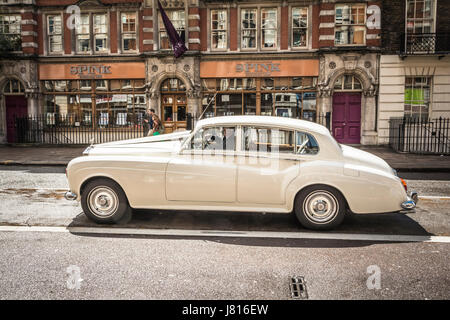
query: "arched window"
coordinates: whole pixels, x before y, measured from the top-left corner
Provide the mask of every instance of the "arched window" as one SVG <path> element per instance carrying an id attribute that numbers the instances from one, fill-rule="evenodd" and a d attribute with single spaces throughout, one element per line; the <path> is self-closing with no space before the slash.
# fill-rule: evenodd
<path id="1" fill-rule="evenodd" d="M 18 80 L 14 79 L 9 79 L 3 88 L 3 93 L 6 94 L 23 94 L 25 91 L 23 85 Z"/>
<path id="2" fill-rule="evenodd" d="M 180 79 L 174 78 L 167 78 L 169 79 L 164 80 L 161 85 L 161 91 L 164 92 L 181 92 L 186 91 L 186 87 L 184 83 Z"/>
<path id="3" fill-rule="evenodd" d="M 362 86 L 361 83 L 358 78 L 352 75 L 343 75 L 336 80 L 334 87 L 335 91 L 358 91 L 362 90 Z"/>

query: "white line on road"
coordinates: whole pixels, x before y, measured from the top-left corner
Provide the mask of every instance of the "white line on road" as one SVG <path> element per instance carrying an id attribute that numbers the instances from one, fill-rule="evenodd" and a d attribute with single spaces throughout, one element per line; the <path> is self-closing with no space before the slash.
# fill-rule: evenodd
<path id="1" fill-rule="evenodd" d="M 406 235 L 363 234 L 324 233 L 302 232 L 285 232 L 263 231 L 237 231 L 215 230 L 194 230 L 172 229 L 147 229 L 125 228 L 89 227 L 61 227 L 39 226 L 0 226 L 0 232 L 48 232 L 71 233 L 98 234 L 123 235 L 169 236 L 207 237 L 227 237 L 250 238 L 270 238 L 293 239 L 309 239 L 332 240 L 369 241 L 396 242 L 422 242 L 445 243 L 450 243 L 450 236 L 428 236 Z"/>

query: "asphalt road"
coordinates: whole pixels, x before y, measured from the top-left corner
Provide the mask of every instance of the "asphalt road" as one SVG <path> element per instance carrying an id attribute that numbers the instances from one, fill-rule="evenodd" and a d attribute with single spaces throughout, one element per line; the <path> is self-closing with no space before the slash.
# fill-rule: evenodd
<path id="1" fill-rule="evenodd" d="M 64 232 L 0 231 L 0 299 L 255 299 L 291 299 L 289 281 L 292 276 L 304 276 L 309 299 L 450 299 L 449 243 L 435 242 L 397 242 L 264 238 L 253 238 L 228 236 L 200 237 L 174 235 L 156 236 L 113 235 Z M 15 167 L 0 167 L 0 226 L 16 226 L 92 227 L 102 229 L 86 219 L 78 203 L 66 201 L 62 196 L 67 187 L 63 168 Z M 429 197 L 421 200 L 415 213 L 406 214 L 349 215 L 335 234 L 403 235 L 450 236 L 450 201 L 446 197 L 450 197 L 450 180 L 408 180 L 410 187 Z M 291 215 L 250 213 L 202 212 L 163 212 L 156 210 L 141 210 L 136 212 L 129 224 L 117 227 L 142 230 L 165 229 L 190 230 L 259 231 L 310 233 L 299 225 Z M 380 288 L 368 289 L 367 280 L 371 275 L 370 270 L 380 270 Z M 67 268 L 80 271 L 79 290 L 68 280 L 77 278 L 67 272 Z"/>

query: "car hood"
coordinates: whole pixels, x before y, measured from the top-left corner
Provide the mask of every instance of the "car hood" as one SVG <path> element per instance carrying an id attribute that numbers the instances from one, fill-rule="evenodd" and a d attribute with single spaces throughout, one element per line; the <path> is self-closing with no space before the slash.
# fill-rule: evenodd
<path id="1" fill-rule="evenodd" d="M 357 165 L 361 165 L 369 167 L 376 169 L 381 170 L 390 174 L 393 173 L 392 169 L 388 163 L 383 159 L 368 152 L 352 147 L 344 145 L 341 146 L 346 163 L 352 163 Z"/>
<path id="2" fill-rule="evenodd" d="M 178 150 L 184 140 L 190 135 L 190 131 L 183 131 L 174 133 L 148 137 L 104 143 L 102 144 L 92 145 L 85 150 L 83 154 L 91 156 L 118 155 L 140 155 L 145 156 L 159 154 L 157 155 L 165 154 L 169 154 Z"/>

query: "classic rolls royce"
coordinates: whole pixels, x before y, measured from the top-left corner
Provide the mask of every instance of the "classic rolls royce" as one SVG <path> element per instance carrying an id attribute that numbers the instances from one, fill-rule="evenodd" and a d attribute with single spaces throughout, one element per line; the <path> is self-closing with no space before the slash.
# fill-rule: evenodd
<path id="1" fill-rule="evenodd" d="M 281 117 L 255 116 L 228 116 L 203 119 L 197 122 L 194 130 L 88 146 L 81 157 L 71 160 L 66 170 L 70 188 L 65 199 L 81 201 L 82 208 L 87 217 L 98 223 L 116 223 L 130 217 L 133 209 L 199 210 L 214 211 L 294 213 L 304 227 L 312 229 L 333 229 L 342 222 L 347 211 L 359 214 L 372 213 L 397 212 L 414 209 L 418 199 L 417 192 L 407 192 L 407 185 L 386 162 L 379 157 L 352 147 L 337 143 L 326 127 L 307 121 Z"/>

